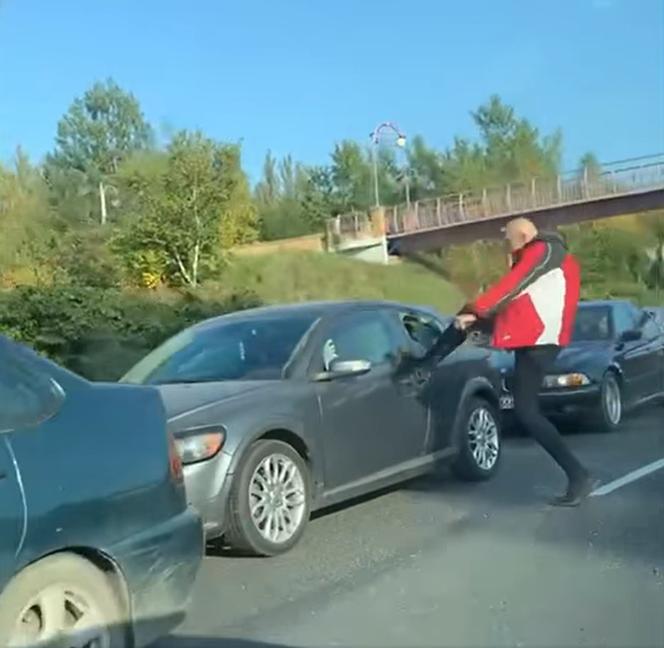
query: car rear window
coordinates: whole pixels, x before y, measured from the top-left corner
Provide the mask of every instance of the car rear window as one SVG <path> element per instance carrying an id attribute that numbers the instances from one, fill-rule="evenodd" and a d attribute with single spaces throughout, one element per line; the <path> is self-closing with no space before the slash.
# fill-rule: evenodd
<path id="1" fill-rule="evenodd" d="M 20 429 L 33 426 L 55 414 L 59 408 L 64 398 L 64 393 L 59 385 L 35 363 L 31 361 L 28 354 L 20 353 L 16 347 L 5 339 L 0 344 L 0 432 Z"/>

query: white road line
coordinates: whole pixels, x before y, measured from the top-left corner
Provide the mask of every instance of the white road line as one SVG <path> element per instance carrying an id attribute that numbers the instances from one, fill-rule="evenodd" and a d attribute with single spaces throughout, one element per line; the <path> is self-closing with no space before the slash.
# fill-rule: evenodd
<path id="1" fill-rule="evenodd" d="M 664 457 L 633 471 L 628 473 L 622 477 L 605 484 L 594 490 L 590 496 L 601 496 L 606 495 L 641 478 L 658 470 L 664 468 Z"/>

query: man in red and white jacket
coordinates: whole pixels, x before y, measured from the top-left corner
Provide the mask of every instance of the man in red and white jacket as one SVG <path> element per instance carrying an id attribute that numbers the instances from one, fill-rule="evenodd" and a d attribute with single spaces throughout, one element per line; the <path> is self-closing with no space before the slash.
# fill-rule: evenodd
<path id="1" fill-rule="evenodd" d="M 515 366 L 513 390 L 515 415 L 519 421 L 563 469 L 568 477 L 568 487 L 565 494 L 552 500 L 552 504 L 564 506 L 577 506 L 593 489 L 597 483 L 571 452 L 555 427 L 540 411 L 539 393 L 544 377 L 551 368 L 561 348 L 569 344 L 572 338 L 580 291 L 580 270 L 578 262 L 568 251 L 562 238 L 556 234 L 539 234 L 534 224 L 528 219 L 518 218 L 508 223 L 505 232 L 512 254 L 512 266 L 508 273 L 461 311 L 456 320 L 459 329 L 465 329 L 479 320 L 493 320 L 492 345 L 499 349 L 515 351 Z"/>

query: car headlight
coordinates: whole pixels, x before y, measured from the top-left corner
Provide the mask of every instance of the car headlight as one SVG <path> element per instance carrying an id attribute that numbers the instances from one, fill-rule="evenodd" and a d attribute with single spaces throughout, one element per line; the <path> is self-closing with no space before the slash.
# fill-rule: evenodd
<path id="1" fill-rule="evenodd" d="M 554 375 L 545 376 L 543 383 L 543 387 L 548 389 L 563 388 L 571 388 L 585 386 L 590 384 L 590 380 L 587 375 L 580 373 L 568 373 L 570 374 Z"/>
<path id="2" fill-rule="evenodd" d="M 218 454 L 222 447 L 225 440 L 225 431 L 219 427 L 206 427 L 202 428 L 196 428 L 187 430 L 177 436 L 176 441 L 176 446 L 183 465 L 189 465 L 211 459 Z"/>

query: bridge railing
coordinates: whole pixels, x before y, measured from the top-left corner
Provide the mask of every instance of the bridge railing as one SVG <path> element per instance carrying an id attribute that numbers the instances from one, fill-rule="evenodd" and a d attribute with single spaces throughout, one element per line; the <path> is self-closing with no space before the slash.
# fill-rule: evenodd
<path id="1" fill-rule="evenodd" d="M 602 165 L 599 169 L 588 168 L 549 178 L 534 177 L 528 182 L 513 183 L 500 187 L 487 188 L 479 192 L 462 193 L 431 199 L 423 199 L 408 205 L 399 205 L 385 208 L 385 233 L 389 236 L 454 226 L 478 220 L 530 213 L 539 210 L 589 201 L 664 187 L 664 154 Z M 333 229 L 336 237 L 328 240 L 341 242 L 350 238 L 359 239 L 376 235 L 376 221 L 368 214 L 355 213 L 338 217 L 328 224 L 328 233 Z"/>

